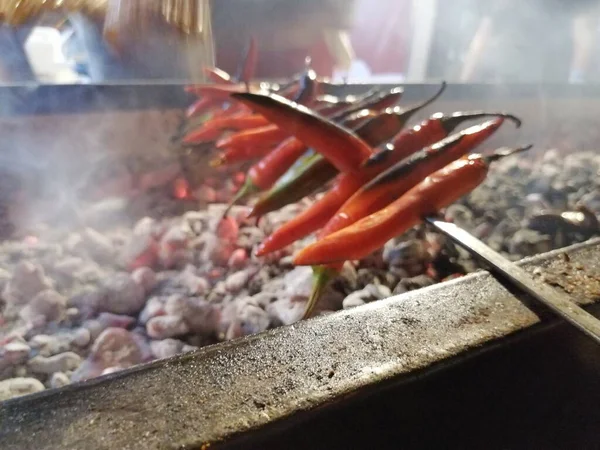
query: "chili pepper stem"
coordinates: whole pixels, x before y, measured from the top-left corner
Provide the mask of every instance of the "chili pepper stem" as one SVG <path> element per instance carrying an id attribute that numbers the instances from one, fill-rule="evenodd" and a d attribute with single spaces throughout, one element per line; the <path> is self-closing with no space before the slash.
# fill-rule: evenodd
<path id="1" fill-rule="evenodd" d="M 405 113 L 412 114 L 430 105 L 436 101 L 444 92 L 447 86 L 446 81 L 442 81 L 439 89 L 433 96 L 419 104 L 411 108 L 404 111 Z"/>
<path id="2" fill-rule="evenodd" d="M 233 198 L 229 203 L 223 214 L 223 218 L 227 216 L 232 207 L 238 202 L 247 196 L 259 191 L 261 189 L 253 183 L 248 177 L 244 184 L 238 191 Z"/>
<path id="3" fill-rule="evenodd" d="M 335 275 L 335 271 L 325 266 L 313 266 L 313 287 L 309 298 L 306 307 L 302 320 L 308 319 L 311 315 L 315 308 L 323 292 L 326 288 L 331 280 Z"/>

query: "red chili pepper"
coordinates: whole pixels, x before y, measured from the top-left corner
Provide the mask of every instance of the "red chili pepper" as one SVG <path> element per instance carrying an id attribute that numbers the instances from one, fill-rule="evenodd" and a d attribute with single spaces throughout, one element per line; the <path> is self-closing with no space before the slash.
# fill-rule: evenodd
<path id="1" fill-rule="evenodd" d="M 223 118 L 236 116 L 240 114 L 251 114 L 252 111 L 244 105 L 240 103 L 225 103 L 223 107 L 213 113 L 211 117 L 207 122 L 218 119 Z"/>
<path id="2" fill-rule="evenodd" d="M 531 146 L 497 152 L 492 156 L 471 155 L 454 162 L 428 177 L 385 208 L 305 248 L 296 255 L 293 262 L 298 265 L 319 265 L 335 263 L 351 260 L 360 260 L 384 245 L 389 240 L 405 232 L 422 221 L 428 215 L 433 214 L 454 202 L 474 189 L 485 180 L 492 162 L 509 155 L 528 150 Z"/>
<path id="3" fill-rule="evenodd" d="M 339 175 L 332 189 L 310 207 L 290 221 L 283 225 L 263 241 L 256 252 L 259 257 L 281 249 L 324 226 L 342 205 L 359 189 L 373 178 L 396 163 L 424 147 L 433 144 L 446 137 L 457 126 L 464 121 L 487 116 L 507 117 L 519 124 L 519 120 L 513 116 L 501 113 L 496 114 L 476 112 L 478 113 L 457 113 L 449 116 L 437 115 L 405 132 L 400 133 L 393 141 L 396 145 L 389 145 L 364 162 L 360 172 Z"/>
<path id="4" fill-rule="evenodd" d="M 355 172 L 364 160 L 370 156 L 371 148 L 354 133 L 334 123 L 323 118 L 304 106 L 289 101 L 283 97 L 271 94 L 267 95 L 247 94 L 234 94 L 232 97 L 247 105 L 252 109 L 264 116 L 277 126 L 296 137 L 310 147 L 314 148 L 325 156 L 342 172 Z M 327 133 L 314 133 L 316 129 L 327 128 Z"/>
<path id="5" fill-rule="evenodd" d="M 252 36 L 250 39 L 248 46 L 246 50 L 244 59 L 241 62 L 236 75 L 236 79 L 241 82 L 245 83 L 247 85 L 253 78 L 256 71 L 258 59 L 258 49 L 256 39 Z"/>
<path id="6" fill-rule="evenodd" d="M 354 105 L 358 105 L 377 94 L 379 92 L 375 89 L 371 89 L 362 95 L 350 95 L 343 97 L 338 97 L 328 94 L 317 97 L 314 102 L 314 109 L 321 115 L 327 116 L 343 112 Z"/>
<path id="7" fill-rule="evenodd" d="M 307 149 L 306 145 L 296 138 L 292 137 L 284 141 L 251 168 L 248 173 L 247 181 L 232 200 L 232 205 L 247 195 L 262 190 L 270 189 L 280 177 L 304 154 Z M 377 145 L 397 133 L 404 123 L 396 118 L 391 122 L 384 112 L 380 117 L 357 129 L 356 134 L 370 145 Z M 352 97 L 353 100 L 364 99 L 358 101 L 363 101 L 373 97 L 373 93 L 368 93 L 360 97 Z M 332 120 L 344 118 L 345 114 L 336 114 Z M 395 118 L 398 112 L 391 113 Z M 385 126 L 381 125 L 380 121 L 385 122 Z M 330 164 L 326 161 L 322 160 L 326 164 Z M 378 101 L 372 103 L 376 105 Z"/>
<path id="8" fill-rule="evenodd" d="M 351 129 L 361 124 L 357 120 L 375 116 L 380 112 L 388 108 L 393 106 L 400 101 L 404 93 L 404 89 L 400 87 L 395 87 L 386 91 L 376 91 L 372 94 L 367 93 L 364 99 L 360 102 L 350 106 L 336 115 L 333 119 L 343 118 L 345 122 L 345 126 Z"/>
<path id="9" fill-rule="evenodd" d="M 244 130 L 262 127 L 271 124 L 262 114 L 242 113 L 228 117 L 224 117 L 216 119 L 210 123 L 210 126 L 224 130 L 228 129 L 233 130 Z"/>
<path id="10" fill-rule="evenodd" d="M 368 215 L 385 207 L 428 175 L 440 169 L 474 149 L 500 128 L 504 121 L 504 117 L 499 117 L 482 124 L 470 127 L 414 154 L 409 158 L 399 162 L 376 177 L 362 187 L 350 198 L 341 207 L 318 234 L 318 238 L 322 238 L 350 225 Z"/>
<path id="11" fill-rule="evenodd" d="M 266 126 L 242 131 L 231 135 L 216 142 L 216 148 L 221 149 L 229 147 L 240 147 L 257 146 L 276 145 L 283 139 L 288 138 L 288 133 L 280 129 L 275 125 L 268 125 Z"/>
<path id="12" fill-rule="evenodd" d="M 248 160 L 262 157 L 272 151 L 272 145 L 255 145 L 236 147 L 232 147 L 224 148 L 220 155 L 209 163 L 211 167 L 218 167 L 223 165 L 246 161 Z"/>
<path id="13" fill-rule="evenodd" d="M 235 130 L 239 131 L 257 128 L 265 126 L 269 124 L 268 120 L 262 116 L 257 114 L 250 114 L 241 112 L 229 116 L 219 117 L 208 120 L 199 127 L 187 134 L 183 140 L 184 144 L 197 144 L 207 142 L 211 142 L 220 138 L 224 130 Z"/>

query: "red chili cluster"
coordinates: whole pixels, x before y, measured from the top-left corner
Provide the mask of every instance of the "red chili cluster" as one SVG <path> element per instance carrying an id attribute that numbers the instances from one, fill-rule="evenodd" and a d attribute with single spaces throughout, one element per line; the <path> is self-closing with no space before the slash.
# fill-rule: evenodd
<path id="1" fill-rule="evenodd" d="M 331 277 L 339 272 L 345 261 L 363 259 L 391 239 L 420 223 L 424 216 L 437 212 L 471 191 L 485 179 L 492 161 L 530 148 L 500 149 L 490 155 L 469 154 L 499 129 L 507 118 L 520 127 L 521 121 L 508 113 L 475 111 L 471 112 L 437 113 L 411 128 L 403 128 L 414 114 L 435 101 L 444 92 L 445 84 L 430 98 L 419 104 L 406 108 L 395 106 L 404 91 L 400 88 L 367 92 L 359 96 L 337 97 L 322 95 L 325 85 L 307 65 L 306 71 L 283 88 L 254 92 L 248 89 L 248 79 L 233 85 L 230 78 L 217 69 L 209 72 L 214 80 L 229 85 L 200 85 L 189 89 L 202 97 L 198 102 L 206 105 L 214 99 L 212 115 L 184 138 L 184 143 L 215 142 L 221 153 L 213 165 L 256 159 L 232 204 L 251 194 L 263 192 L 253 206 L 250 216 L 258 217 L 301 199 L 329 185 L 326 194 L 303 212 L 268 236 L 256 251 L 258 256 L 271 254 L 316 231 L 317 242 L 301 250 L 295 257 L 294 264 L 315 266 L 317 281 L 307 309 L 307 317 L 314 307 L 320 292 Z M 456 133 L 456 128 L 469 120 L 488 119 Z M 200 109 L 195 107 L 190 110 L 197 115 Z M 239 73 L 252 73 L 249 67 Z"/>

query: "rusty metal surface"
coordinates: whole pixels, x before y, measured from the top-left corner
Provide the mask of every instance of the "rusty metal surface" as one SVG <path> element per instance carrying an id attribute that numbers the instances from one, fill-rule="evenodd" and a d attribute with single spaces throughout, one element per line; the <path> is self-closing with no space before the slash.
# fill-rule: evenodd
<path id="1" fill-rule="evenodd" d="M 0 406 L 0 449 L 41 449 L 157 449 L 200 448 L 204 444 L 218 441 L 333 402 L 383 382 L 408 377 L 420 369 L 437 368 L 470 350 L 478 348 L 539 322 L 539 318 L 486 273 L 482 272 L 355 309 L 319 318 L 230 343 L 205 348 L 199 352 L 144 366 L 86 383 L 7 402 Z M 570 293 L 578 303 L 586 305 L 600 300 L 600 239 L 524 261 L 526 268 Z"/>

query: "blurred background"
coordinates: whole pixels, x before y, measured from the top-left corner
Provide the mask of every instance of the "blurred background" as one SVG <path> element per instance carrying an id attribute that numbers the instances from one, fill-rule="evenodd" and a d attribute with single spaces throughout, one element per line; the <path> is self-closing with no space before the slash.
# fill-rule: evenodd
<path id="1" fill-rule="evenodd" d="M 432 82 L 444 79 L 450 82 L 488 83 L 594 83 L 600 80 L 599 1 L 593 0 L 456 0 L 452 1 L 428 0 L 195 0 L 199 19 L 204 25 L 200 33 L 192 35 L 166 23 L 150 27 L 141 32 L 134 27 L 135 17 L 119 17 L 127 0 L 95 0 L 100 7 L 92 13 L 84 11 L 57 9 L 28 14 L 18 23 L 7 19 L 9 14 L 0 12 L 0 82 L 93 83 L 150 80 L 192 80 L 201 77 L 203 65 L 216 65 L 232 74 L 251 35 L 257 39 L 260 51 L 257 77 L 266 79 L 290 76 L 302 70 L 305 56 L 310 56 L 319 75 L 356 82 Z M 107 20 L 121 22 L 122 34 L 119 46 L 106 41 Z M 129 4 L 140 4 L 140 0 L 129 0 Z"/>

